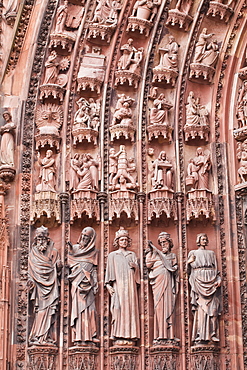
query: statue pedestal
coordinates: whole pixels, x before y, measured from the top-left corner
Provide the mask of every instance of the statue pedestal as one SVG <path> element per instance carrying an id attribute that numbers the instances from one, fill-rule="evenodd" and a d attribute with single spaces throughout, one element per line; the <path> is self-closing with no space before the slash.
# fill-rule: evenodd
<path id="1" fill-rule="evenodd" d="M 144 34 L 145 37 L 148 37 L 153 24 L 152 22 L 147 19 L 130 16 L 128 19 L 127 33 L 131 31 L 134 32 L 137 30 L 138 30 L 140 34 Z M 151 11 L 147 9 L 148 14 L 145 15 L 146 18 L 149 18 L 150 12 Z"/>
<path id="2" fill-rule="evenodd" d="M 125 213 L 127 216 L 127 218 L 133 218 L 137 223 L 138 219 L 138 209 L 136 197 L 136 192 L 130 190 L 120 191 L 122 190 L 117 190 L 110 193 L 109 215 L 109 220 L 111 223 L 114 217 L 115 217 L 119 219 L 122 213 Z"/>
<path id="3" fill-rule="evenodd" d="M 172 340 L 159 340 L 160 344 L 158 343 L 153 346 L 150 348 L 151 362 L 151 368 L 149 368 L 153 370 L 160 369 L 177 369 L 179 364 L 178 362 L 179 348 L 178 341 Z"/>
<path id="4" fill-rule="evenodd" d="M 85 346 L 87 345 L 81 345 L 83 346 L 78 346 L 70 347 L 69 350 L 69 364 L 68 368 L 69 370 L 80 369 L 97 369 L 99 365 L 97 357 L 99 350 L 96 346 L 91 345 Z"/>
<path id="5" fill-rule="evenodd" d="M 58 360 L 57 362 L 58 349 L 54 346 L 49 345 L 43 346 L 34 346 L 36 345 L 29 347 L 27 353 L 28 351 L 29 362 L 28 360 L 29 369 L 32 370 L 42 369 L 57 370 L 58 368 Z"/>
<path id="6" fill-rule="evenodd" d="M 203 140 L 208 141 L 209 137 L 209 133 L 210 129 L 209 125 L 203 125 L 197 124 L 199 125 L 185 125 L 184 128 L 185 137 L 185 141 L 189 141 L 189 139 L 193 140 L 197 138 L 195 137 L 198 137 Z"/>
<path id="7" fill-rule="evenodd" d="M 77 86 L 77 91 L 83 90 L 90 89 L 91 91 L 95 91 L 99 95 L 102 84 L 104 80 L 105 72 L 105 56 L 100 53 L 100 48 L 93 48 L 95 52 L 89 53 L 84 55 L 82 60 L 77 78 L 78 88 Z"/>
<path id="8" fill-rule="evenodd" d="M 69 53 L 73 50 L 72 49 L 73 45 L 76 39 L 76 35 L 71 32 L 67 32 L 62 33 L 52 33 L 50 36 L 50 41 L 49 48 L 56 48 L 60 46 L 61 46 L 62 49 L 66 49 L 66 47 Z"/>
<path id="9" fill-rule="evenodd" d="M 51 149 L 52 148 L 56 148 L 57 151 L 59 151 L 60 146 L 61 138 L 59 135 L 53 134 L 36 134 L 35 136 L 36 150 L 38 150 L 45 147 L 45 145 L 49 145 Z"/>
<path id="10" fill-rule="evenodd" d="M 209 4 L 209 8 L 207 14 L 207 16 L 210 16 L 220 18 L 220 20 L 226 21 L 224 22 L 227 23 L 228 23 L 230 17 L 233 13 L 233 9 L 231 8 L 226 4 L 224 4 L 220 2 L 214 1 L 210 1 Z"/>
<path id="11" fill-rule="evenodd" d="M 214 221 L 216 220 L 215 215 L 215 211 L 213 205 L 213 203 L 214 205 L 212 192 L 206 189 L 195 189 L 188 191 L 187 196 L 186 208 L 187 212 L 187 222 L 188 222 L 193 219 L 197 219 L 199 220 L 201 216 L 205 216 L 207 220 L 211 218 L 213 222 Z"/>
<path id="12" fill-rule="evenodd" d="M 115 86 L 122 85 L 124 85 L 126 82 L 129 86 L 133 86 L 136 90 L 138 87 L 138 85 L 141 78 L 141 76 L 133 72 L 126 70 L 117 70 L 115 73 Z"/>
<path id="13" fill-rule="evenodd" d="M 204 79 L 202 80 L 209 82 L 207 83 L 211 83 L 213 82 L 213 78 L 215 71 L 216 70 L 212 67 L 201 63 L 191 63 L 190 66 L 190 72 L 189 79 L 197 80 L 201 77 Z M 197 82 L 201 82 L 201 80 Z"/>
<path id="14" fill-rule="evenodd" d="M 98 221 L 100 220 L 99 203 L 97 199 L 97 193 L 99 192 L 92 190 L 77 190 L 72 193 L 71 208 L 71 215 L 70 219 L 71 223 L 73 223 L 75 219 L 79 219 L 82 218 L 83 213 L 87 215 L 90 219 L 95 218 L 97 222 Z"/>
<path id="15" fill-rule="evenodd" d="M 191 363 L 193 369 L 219 369 L 221 368 L 219 360 L 219 352 L 220 352 L 218 347 L 212 344 L 197 344 L 199 345 L 192 346 L 191 349 L 191 353 L 192 359 Z"/>
<path id="16" fill-rule="evenodd" d="M 59 99 L 60 102 L 63 102 L 65 90 L 64 88 L 57 84 L 46 84 L 40 86 L 40 94 L 39 99 L 41 100 L 49 98 L 50 96 L 55 99 Z"/>
<path id="17" fill-rule="evenodd" d="M 1 166 L 0 167 L 0 179 L 8 183 L 8 182 L 12 182 L 14 180 L 16 171 L 13 166 L 3 165 Z"/>
<path id="18" fill-rule="evenodd" d="M 174 194 L 173 190 L 167 189 L 160 189 L 158 190 L 153 190 L 149 192 L 148 209 L 148 223 L 149 223 L 155 218 L 157 219 L 161 217 L 162 214 L 165 214 L 168 219 L 172 218 L 177 221 L 177 209 L 176 202 L 174 199 Z"/>
<path id="19" fill-rule="evenodd" d="M 118 346 L 110 347 L 110 352 L 111 360 L 110 358 L 111 365 L 111 369 L 125 369 L 132 370 L 138 369 L 138 360 L 139 348 L 125 345 L 127 346 Z"/>
<path id="20" fill-rule="evenodd" d="M 168 26 L 173 26 L 178 25 L 180 29 L 184 29 L 184 31 L 187 31 L 189 27 L 189 26 L 193 19 L 190 15 L 179 11 L 180 10 L 174 9 L 172 9 L 168 11 L 168 18 L 166 24 Z"/>
<path id="21" fill-rule="evenodd" d="M 92 142 L 95 147 L 97 145 L 98 131 L 88 127 L 81 127 L 79 124 L 75 124 L 72 130 L 73 142 L 73 146 L 76 147 L 77 143 L 81 143 L 84 139 L 85 140 L 89 142 Z"/>
<path id="22" fill-rule="evenodd" d="M 167 85 L 171 85 L 173 87 L 175 86 L 176 80 L 178 76 L 178 72 L 176 70 L 169 68 L 162 67 L 156 66 L 158 67 L 153 68 L 153 77 L 152 82 L 155 83 L 162 83 Z"/>
<path id="23" fill-rule="evenodd" d="M 147 126 L 148 139 L 149 143 L 152 139 L 156 139 L 160 136 L 162 136 L 164 139 L 169 141 L 170 144 L 172 141 L 172 136 L 173 128 L 170 126 L 162 124 L 153 124 L 155 125 L 151 125 Z"/>
<path id="24" fill-rule="evenodd" d="M 87 39 L 91 39 L 89 40 L 96 39 L 98 36 L 102 41 L 106 41 L 108 43 L 110 42 L 112 34 L 113 34 L 116 28 L 116 24 L 112 25 L 102 25 L 98 23 L 91 23 L 93 24 L 89 24 L 88 28 L 89 32 L 88 31 Z"/>
<path id="25" fill-rule="evenodd" d="M 126 140 L 129 139 L 132 141 L 130 142 L 134 142 L 135 129 L 133 125 L 121 123 L 120 124 L 116 124 L 112 126 L 111 125 L 109 129 L 111 136 L 111 137 L 110 141 L 113 142 L 114 140 L 115 139 L 119 139 L 122 135 Z"/>
<path id="26" fill-rule="evenodd" d="M 34 196 L 34 200 L 32 206 L 31 217 L 30 219 L 32 223 L 39 219 L 43 216 L 46 216 L 48 220 L 49 219 L 53 218 L 60 223 L 61 221 L 60 206 L 59 197 L 57 193 L 49 191 L 40 191 L 42 192 L 35 193 Z"/>

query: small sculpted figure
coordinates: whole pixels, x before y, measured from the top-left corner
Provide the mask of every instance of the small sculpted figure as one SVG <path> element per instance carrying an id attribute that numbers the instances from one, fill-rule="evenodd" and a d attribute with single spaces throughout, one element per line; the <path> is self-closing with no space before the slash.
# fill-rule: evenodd
<path id="1" fill-rule="evenodd" d="M 116 152 L 114 148 L 111 148 L 109 151 L 109 185 L 112 185 L 112 181 L 114 176 L 116 176 L 117 172 L 117 169 L 118 161 Z"/>
<path id="2" fill-rule="evenodd" d="M 71 270 L 68 277 L 71 283 L 71 297 L 72 301 L 71 306 L 71 316 L 72 340 L 74 344 L 80 344 L 93 342 L 95 343 L 99 342 L 97 335 L 95 296 L 98 291 L 97 273 L 98 257 L 98 252 L 95 247 L 96 231 L 90 227 L 85 227 L 82 231 L 78 243 L 74 245 L 70 244 L 70 248 L 68 260 L 69 266 Z"/>
<path id="3" fill-rule="evenodd" d="M 201 147 L 198 147 L 196 153 L 196 157 L 192 159 L 190 159 L 190 164 L 189 162 L 187 173 L 188 171 L 188 176 L 193 176 L 193 183 L 192 188 L 195 189 L 208 189 L 209 181 L 209 173 L 211 166 L 211 164 L 210 153 L 205 153 Z"/>
<path id="4" fill-rule="evenodd" d="M 219 331 L 218 318 L 221 312 L 220 301 L 220 292 L 221 278 L 218 271 L 216 257 L 214 252 L 210 250 L 206 250 L 206 247 L 209 243 L 207 235 L 202 233 L 197 235 L 196 243 L 198 247 L 198 249 L 189 252 L 187 263 L 188 269 L 189 281 L 191 288 L 191 303 L 194 316 L 192 334 L 192 340 L 194 343 L 219 342 Z"/>
<path id="5" fill-rule="evenodd" d="M 54 84 L 56 83 L 59 71 L 59 63 L 57 60 L 57 54 L 55 50 L 53 50 L 45 63 L 45 75 L 44 79 L 43 84 Z"/>
<path id="6" fill-rule="evenodd" d="M 42 191 L 47 191 L 56 192 L 55 188 L 56 186 L 55 180 L 56 172 L 55 159 L 53 158 L 53 154 L 52 150 L 47 150 L 46 152 L 46 156 L 42 159 L 40 158 L 40 154 L 38 151 L 38 163 L 40 167 L 40 172 L 39 176 L 41 183 L 36 186 L 36 190 L 37 192 Z"/>
<path id="7" fill-rule="evenodd" d="M 157 13 L 158 7 L 160 6 L 161 2 L 161 0 L 137 0 L 134 5 L 131 17 L 137 17 L 137 18 L 149 20 L 152 23 Z"/>
<path id="8" fill-rule="evenodd" d="M 70 178 L 71 180 L 71 190 L 98 190 L 98 182 L 99 180 L 98 175 L 99 159 L 94 160 L 90 153 L 79 155 L 77 152 L 71 160 Z"/>
<path id="9" fill-rule="evenodd" d="M 80 98 L 77 102 L 79 109 L 76 111 L 74 119 L 74 124 L 76 128 L 77 124 L 80 128 L 87 128 L 98 129 L 99 120 L 100 112 L 100 105 L 99 100 L 95 102 L 93 98 L 89 98 L 88 102 L 85 98 Z"/>
<path id="10" fill-rule="evenodd" d="M 169 41 L 165 48 L 160 48 L 159 50 L 161 55 L 160 58 L 160 62 L 158 66 L 155 68 L 163 68 L 172 69 L 177 71 L 178 69 L 178 47 L 179 47 L 176 41 L 175 40 L 174 36 L 170 35 L 169 37 Z"/>
<path id="11" fill-rule="evenodd" d="M 201 33 L 195 47 L 195 53 L 193 62 L 196 63 L 200 63 L 204 64 L 208 66 L 214 66 L 219 54 L 219 49 L 218 45 L 217 40 L 213 40 L 212 42 L 207 42 L 207 40 L 211 38 L 213 35 L 213 33 L 209 34 L 207 34 L 207 28 L 204 28 Z"/>
<path id="12" fill-rule="evenodd" d="M 165 151 L 161 151 L 157 159 L 154 161 L 153 166 L 154 172 L 153 170 L 153 175 L 151 180 L 153 189 L 172 189 L 172 188 L 173 167 L 171 163 L 167 158 L 166 153 Z"/>
<path id="13" fill-rule="evenodd" d="M 178 276 L 178 266 L 176 254 L 170 252 L 174 245 L 169 233 L 161 232 L 158 237 L 158 243 L 162 250 L 162 251 L 157 248 L 149 241 L 146 257 L 146 263 L 147 267 L 150 271 L 149 273 L 150 283 L 152 287 L 154 302 L 154 342 L 158 343 L 161 339 L 175 339 L 174 332 L 174 312 L 176 299 L 178 292 L 179 283 Z"/>
<path id="14" fill-rule="evenodd" d="M 14 132 L 16 128 L 16 125 L 12 122 L 12 118 L 11 114 L 7 111 L 3 111 L 3 119 L 4 117 L 6 123 L 2 126 L 0 128 L 0 133 L 2 136 L 1 140 L 0 153 L 0 165 L 3 166 L 7 166 L 14 167 Z"/>
<path id="15" fill-rule="evenodd" d="M 178 0 L 176 4 L 176 5 L 175 9 L 179 11 L 180 12 L 187 14 L 188 14 L 192 4 L 192 0 Z"/>
<path id="16" fill-rule="evenodd" d="M 150 113 L 150 125 L 162 124 L 168 126 L 169 126 L 168 113 L 169 109 L 172 107 L 168 102 L 165 97 L 163 93 L 161 93 L 158 97 L 158 98 L 153 101 L 153 108 L 151 108 Z"/>
<path id="17" fill-rule="evenodd" d="M 240 91 L 238 98 L 237 105 L 237 113 L 238 123 L 238 127 L 241 128 L 247 125 L 247 81 L 245 80 L 242 85 Z"/>
<path id="18" fill-rule="evenodd" d="M 133 45 L 133 39 L 129 38 L 131 39 L 128 39 L 127 44 L 122 45 L 121 50 L 123 53 L 118 62 L 118 70 L 128 70 L 134 73 L 138 71 L 143 57 L 143 53 L 144 49 L 142 48 L 136 49 Z"/>
<path id="19" fill-rule="evenodd" d="M 195 92 L 191 91 L 190 92 L 187 99 L 186 110 L 186 122 L 185 126 L 189 126 L 198 125 L 203 126 L 208 125 L 208 111 L 205 106 L 201 105 L 199 102 L 199 98 L 195 99 L 194 93 Z"/>
<path id="20" fill-rule="evenodd" d="M 28 273 L 29 274 L 28 287 L 30 295 L 30 300 L 33 301 L 34 307 L 34 320 L 29 338 L 30 344 L 47 345 L 56 344 L 56 335 L 54 327 L 59 300 L 59 282 L 58 277 L 62 267 L 62 264 L 58 252 L 54 247 L 54 243 L 49 237 L 49 233 L 47 228 L 42 226 L 42 227 L 36 229 L 34 240 L 31 249 L 28 260 L 28 264 L 29 268 Z"/>
<path id="21" fill-rule="evenodd" d="M 111 0 L 97 0 L 97 4 L 92 21 L 90 22 L 92 23 L 96 23 L 104 25 L 114 25 L 117 23 L 118 15 L 118 10 L 122 9 L 121 8 L 121 5 L 119 1 Z"/>
<path id="22" fill-rule="evenodd" d="M 120 145 L 120 149 L 118 153 L 115 154 L 118 160 L 117 165 L 117 171 L 116 175 L 112 178 L 112 190 L 120 189 L 121 187 L 119 182 L 120 178 L 125 179 L 126 181 L 126 185 L 127 189 L 132 189 L 136 188 L 137 185 L 133 177 L 130 173 L 131 172 L 128 166 L 127 151 L 126 153 L 125 145 Z"/>
<path id="23" fill-rule="evenodd" d="M 64 0 L 64 4 L 59 6 L 58 11 L 57 9 L 56 20 L 56 25 L 55 32 L 58 33 L 63 33 L 66 20 L 66 19 L 68 12 L 68 0 Z"/>
<path id="24" fill-rule="evenodd" d="M 237 172 L 239 177 L 239 182 L 241 183 L 245 183 L 247 180 L 247 139 L 242 143 L 238 142 L 237 153 L 237 157 L 240 161 L 240 166 Z"/>
<path id="25" fill-rule="evenodd" d="M 119 123 L 131 125 L 133 124 L 132 117 L 133 113 L 131 107 L 135 100 L 124 94 L 120 94 L 122 95 L 118 95 L 118 99 L 113 117 L 112 124 L 112 125 L 121 124 Z"/>
<path id="26" fill-rule="evenodd" d="M 118 250 L 109 253 L 107 263 L 105 281 L 106 288 L 111 296 L 111 339 L 116 340 L 118 344 L 131 344 L 139 338 L 140 338 L 140 330 L 137 285 L 140 284 L 140 279 L 139 268 L 136 255 L 134 252 L 130 251 L 131 241 L 127 230 L 122 227 L 115 233 L 117 234 L 112 245 Z"/>

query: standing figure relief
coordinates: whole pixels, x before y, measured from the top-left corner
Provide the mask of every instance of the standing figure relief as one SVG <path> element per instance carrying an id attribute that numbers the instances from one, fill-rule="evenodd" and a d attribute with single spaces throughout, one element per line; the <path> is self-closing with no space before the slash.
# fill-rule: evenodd
<path id="1" fill-rule="evenodd" d="M 56 313 L 58 309 L 59 297 L 59 276 L 62 266 L 61 260 L 57 250 L 54 247 L 54 243 L 49 237 L 49 233 L 47 228 L 42 226 L 42 227 L 36 229 L 34 240 L 31 249 L 28 260 L 28 273 L 29 277 L 28 284 L 28 288 L 30 296 L 30 301 L 33 301 L 34 309 L 34 319 L 29 338 L 30 345 L 48 345 L 55 344 L 57 340 L 56 333 L 54 326 L 56 319 Z"/>
<path id="2" fill-rule="evenodd" d="M 43 191 L 47 191 L 56 192 L 56 170 L 55 159 L 53 158 L 53 154 L 52 150 L 47 150 L 45 156 L 42 160 L 40 157 L 40 152 L 38 152 L 38 163 L 40 170 L 39 176 L 40 182 L 41 183 L 36 186 L 36 191 L 38 192 Z"/>
<path id="3" fill-rule="evenodd" d="M 129 250 L 131 243 L 131 239 L 127 230 L 126 231 L 122 226 L 116 233 L 113 245 L 117 250 L 108 254 L 105 281 L 106 287 L 111 297 L 111 339 L 115 341 L 115 344 L 123 345 L 134 344 L 136 340 L 140 338 L 140 320 L 138 304 L 138 300 L 137 285 L 140 284 L 140 278 L 139 267 L 135 253 Z"/>
<path id="4" fill-rule="evenodd" d="M 135 17 L 141 19 L 149 20 L 152 23 L 157 13 L 159 7 L 161 3 L 161 0 L 137 0 L 134 5 L 131 17 Z"/>
<path id="5" fill-rule="evenodd" d="M 204 28 L 199 36 L 198 40 L 195 47 L 195 51 L 193 63 L 200 63 L 204 64 L 208 66 L 214 66 L 218 58 L 219 52 L 219 48 L 218 43 L 216 39 L 210 42 L 207 40 L 209 39 L 214 35 L 213 33 L 207 34 L 207 28 Z"/>
<path id="6" fill-rule="evenodd" d="M 187 99 L 186 110 L 186 122 L 185 126 L 190 126 L 197 125 L 204 126 L 208 125 L 208 115 L 209 115 L 208 111 L 205 106 L 201 105 L 200 102 L 199 98 L 196 99 L 193 91 L 190 91 L 190 92 Z"/>
<path id="7" fill-rule="evenodd" d="M 190 159 L 190 161 L 188 165 L 186 181 L 186 185 L 191 185 L 193 190 L 194 189 L 198 189 L 200 190 L 205 189 L 209 190 L 209 173 L 211 166 L 211 162 L 210 153 L 209 151 L 205 152 L 200 146 L 196 151 L 196 155 L 195 157 Z"/>
<path id="8" fill-rule="evenodd" d="M 99 159 L 94 159 L 90 153 L 84 154 L 75 153 L 75 154 L 71 160 L 70 175 L 70 186 L 71 190 L 91 190 L 98 191 L 99 172 L 98 174 L 99 163 Z"/>
<path id="9" fill-rule="evenodd" d="M 14 134 L 16 127 L 15 123 L 12 122 L 12 116 L 7 110 L 3 112 L 3 117 L 6 123 L 4 125 L 0 127 L 0 135 L 2 136 L 1 140 L 0 153 L 0 166 L 7 166 L 14 167 Z"/>
<path id="10" fill-rule="evenodd" d="M 140 64 L 142 60 L 143 56 L 143 48 L 136 49 L 133 45 L 133 39 L 129 38 L 131 39 L 128 39 L 127 44 L 122 45 L 121 47 L 122 55 L 119 60 L 118 63 L 118 70 L 127 70 L 134 73 L 139 73 L 140 71 Z"/>
<path id="11" fill-rule="evenodd" d="M 192 341 L 195 343 L 219 342 L 219 316 L 221 312 L 221 307 L 220 300 L 221 294 L 219 288 L 221 284 L 221 278 L 218 271 L 216 257 L 214 252 L 210 250 L 205 250 L 209 242 L 207 235 L 203 233 L 197 235 L 196 243 L 199 249 L 190 251 L 188 255 L 187 266 L 191 291 L 190 295 L 191 299 L 191 306 L 194 317 L 193 321 L 192 336 Z"/>
<path id="12" fill-rule="evenodd" d="M 90 227 L 85 227 L 82 231 L 77 244 L 73 245 L 70 242 L 70 247 L 68 259 L 68 263 L 70 268 L 70 273 L 68 277 L 71 283 L 71 314 L 72 340 L 73 344 L 90 344 L 90 342 L 97 343 L 100 341 L 97 337 L 97 316 L 95 304 L 95 296 L 98 291 L 97 271 L 98 261 L 98 252 L 95 247 L 96 231 Z"/>
<path id="13" fill-rule="evenodd" d="M 154 161 L 153 166 L 153 172 L 151 180 L 153 190 L 154 189 L 170 189 L 170 191 L 173 187 L 173 167 L 171 163 L 167 158 L 166 153 L 165 151 L 161 151 L 157 159 Z"/>
<path id="14" fill-rule="evenodd" d="M 173 242 L 169 234 L 165 232 L 161 232 L 158 237 L 158 243 L 162 250 L 157 249 L 150 240 L 146 252 L 146 265 L 150 272 L 149 273 L 150 283 L 152 287 L 154 302 L 154 344 L 158 344 L 160 341 L 168 339 L 176 340 L 174 330 L 175 329 L 174 316 L 175 305 L 179 287 L 178 264 L 176 255 L 170 251 L 173 247 Z"/>

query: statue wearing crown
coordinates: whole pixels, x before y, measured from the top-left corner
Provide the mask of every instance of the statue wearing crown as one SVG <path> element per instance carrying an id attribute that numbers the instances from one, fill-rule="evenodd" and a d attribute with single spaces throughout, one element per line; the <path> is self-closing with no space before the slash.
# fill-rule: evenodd
<path id="1" fill-rule="evenodd" d="M 131 239 L 127 230 L 125 230 L 122 226 L 116 233 L 113 245 L 117 250 L 110 253 L 108 257 L 105 280 L 105 284 L 111 296 L 111 339 L 114 340 L 114 344 L 121 345 L 133 345 L 140 336 L 140 328 L 137 287 L 140 282 L 139 266 L 137 260 L 136 254 L 128 249 L 131 247 Z"/>
<path id="2" fill-rule="evenodd" d="M 28 291 L 29 289 L 30 299 L 33 303 L 34 309 L 34 319 L 29 338 L 30 345 L 50 345 L 56 343 L 56 333 L 54 328 L 54 324 L 56 320 L 56 313 L 58 308 L 59 298 L 59 275 L 62 265 L 57 249 L 54 248 L 54 242 L 50 239 L 48 229 L 42 226 L 37 228 L 29 256 L 28 263 L 29 270 Z"/>

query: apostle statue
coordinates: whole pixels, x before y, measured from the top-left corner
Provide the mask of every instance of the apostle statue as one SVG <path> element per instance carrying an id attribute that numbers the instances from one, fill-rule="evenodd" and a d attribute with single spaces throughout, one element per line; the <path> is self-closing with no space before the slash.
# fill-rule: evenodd
<path id="1" fill-rule="evenodd" d="M 7 110 L 3 112 L 3 119 L 4 117 L 6 123 L 2 126 L 0 128 L 0 135 L 2 135 L 0 150 L 0 165 L 3 166 L 7 166 L 14 167 L 14 137 L 13 135 L 16 128 L 16 126 L 12 121 L 12 117 L 10 113 Z"/>
<path id="2" fill-rule="evenodd" d="M 29 256 L 28 263 L 29 268 L 28 273 L 29 274 L 28 287 L 30 295 L 30 300 L 33 301 L 34 307 L 34 320 L 29 338 L 31 345 L 48 345 L 56 343 L 56 333 L 54 329 L 54 325 L 56 318 L 56 313 L 58 308 L 59 296 L 59 282 L 58 278 L 62 265 L 58 252 L 54 247 L 54 243 L 49 237 L 49 233 L 46 227 L 41 226 L 40 228 L 37 228 Z"/>
<path id="3" fill-rule="evenodd" d="M 74 344 L 83 344 L 92 342 L 96 343 L 100 341 L 97 338 L 95 296 L 98 290 L 97 274 L 98 256 L 98 252 L 95 247 L 96 231 L 90 227 L 85 227 L 82 231 L 77 244 L 73 245 L 70 244 L 70 250 L 68 260 L 71 271 L 68 277 L 71 283 L 71 298 L 72 302 L 71 313 L 72 340 Z"/>
<path id="4" fill-rule="evenodd" d="M 125 230 L 122 226 L 116 233 L 113 245 L 117 250 L 110 253 L 108 257 L 106 270 L 105 283 L 108 290 L 111 296 L 111 339 L 115 340 L 117 344 L 133 344 L 140 336 L 140 330 L 137 285 L 140 284 L 140 279 L 139 268 L 136 255 L 134 252 L 130 251 L 131 241 L 127 230 Z"/>
<path id="5" fill-rule="evenodd" d="M 55 175 L 56 177 L 56 172 L 55 159 L 53 158 L 53 154 L 52 150 L 48 149 L 46 152 L 46 156 L 42 159 L 40 158 L 40 154 L 38 151 L 38 163 L 40 168 L 39 179 L 40 177 L 40 182 L 41 183 L 36 186 L 36 191 L 38 192 L 43 191 L 47 191 L 56 192 L 55 188 L 56 186 L 56 181 Z"/>
<path id="6" fill-rule="evenodd" d="M 218 318 L 221 312 L 220 297 L 220 292 L 221 278 L 218 271 L 216 257 L 213 251 L 205 249 L 209 242 L 207 235 L 203 233 L 197 235 L 196 243 L 198 247 L 198 249 L 189 252 L 187 263 L 188 269 L 189 281 L 191 288 L 191 303 L 194 316 L 192 335 L 192 341 L 196 343 L 219 342 L 219 331 Z"/>
<path id="7" fill-rule="evenodd" d="M 146 257 L 146 264 L 149 270 L 150 268 L 149 276 L 154 298 L 154 344 L 159 343 L 160 340 L 175 339 L 174 332 L 174 312 L 176 299 L 178 292 L 179 283 L 178 276 L 178 269 L 177 258 L 175 254 L 170 252 L 173 247 L 173 242 L 169 234 L 165 232 L 161 232 L 158 237 L 158 243 L 162 250 L 162 251 L 157 248 L 149 241 Z"/>

